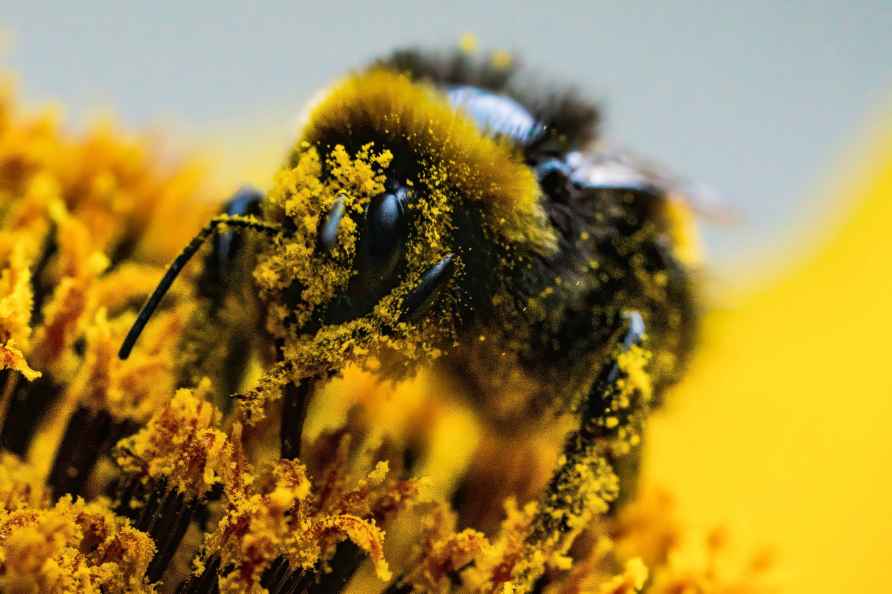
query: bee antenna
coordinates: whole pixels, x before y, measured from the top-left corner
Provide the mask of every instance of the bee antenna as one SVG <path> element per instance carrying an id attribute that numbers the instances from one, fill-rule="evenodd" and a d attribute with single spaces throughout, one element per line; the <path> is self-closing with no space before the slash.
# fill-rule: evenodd
<path id="1" fill-rule="evenodd" d="M 119 359 L 126 360 L 129 356 L 137 340 L 157 307 L 181 271 L 207 239 L 222 228 L 248 229 L 271 235 L 278 233 L 282 230 L 278 225 L 263 222 L 251 216 L 225 215 L 218 215 L 210 220 L 175 258 L 153 292 L 146 301 L 122 344 L 118 354 Z"/>

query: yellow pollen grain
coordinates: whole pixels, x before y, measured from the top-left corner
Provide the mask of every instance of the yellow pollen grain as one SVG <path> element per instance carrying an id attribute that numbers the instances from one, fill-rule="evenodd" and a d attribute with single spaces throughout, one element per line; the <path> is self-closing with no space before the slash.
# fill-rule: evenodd
<path id="1" fill-rule="evenodd" d="M 492 55 L 490 59 L 490 63 L 494 68 L 501 69 L 508 69 L 513 63 L 513 56 L 508 50 L 496 50 Z"/>
<path id="2" fill-rule="evenodd" d="M 459 48 L 465 53 L 470 54 L 475 53 L 478 49 L 479 43 L 477 37 L 472 33 L 469 32 L 462 34 L 459 40 Z"/>

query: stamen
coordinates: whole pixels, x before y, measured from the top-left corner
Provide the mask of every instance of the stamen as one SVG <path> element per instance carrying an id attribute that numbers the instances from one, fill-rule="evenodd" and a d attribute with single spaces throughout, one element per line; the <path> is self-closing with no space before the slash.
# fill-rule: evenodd
<path id="1" fill-rule="evenodd" d="M 54 497 L 58 498 L 65 494 L 80 495 L 97 462 L 102 455 L 108 453 L 117 440 L 134 432 L 136 428 L 131 422 L 115 420 L 106 410 L 94 410 L 84 406 L 79 406 L 69 420 L 62 440 L 57 450 L 55 459 L 47 481 L 52 490 Z"/>
<path id="2" fill-rule="evenodd" d="M 281 457 L 290 460 L 297 459 L 300 455 L 303 428 L 314 387 L 317 382 L 315 379 L 309 378 L 297 385 L 290 381 L 285 387 L 280 425 Z"/>
<path id="3" fill-rule="evenodd" d="M 0 429 L 0 447 L 21 456 L 26 454 L 40 422 L 58 399 L 64 388 L 56 383 L 47 371 L 42 376 L 30 382 L 23 382 L 16 372 L 3 373 L 7 380 L 0 385 L 5 385 L 4 391 L 9 390 L 9 403 L 2 421 L 2 429 Z"/>
<path id="4" fill-rule="evenodd" d="M 117 507 L 117 513 L 130 518 L 134 523 L 134 527 L 149 534 L 156 544 L 156 552 L 147 569 L 146 577 L 152 582 L 160 580 L 178 547 L 196 510 L 197 504 L 196 500 L 168 486 L 165 480 L 153 480 L 147 488 L 135 478 L 136 486 L 130 485 L 126 486 Z M 148 491 L 148 497 L 142 507 L 134 507 L 133 502 L 142 499 Z"/>

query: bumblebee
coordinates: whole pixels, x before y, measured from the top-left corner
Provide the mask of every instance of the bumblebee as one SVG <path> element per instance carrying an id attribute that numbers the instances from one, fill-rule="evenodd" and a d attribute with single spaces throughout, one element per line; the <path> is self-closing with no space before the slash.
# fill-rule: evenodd
<path id="1" fill-rule="evenodd" d="M 179 272 L 207 239 L 214 238 L 199 287 L 210 302 L 222 299 L 225 277 L 237 276 L 243 288 L 243 307 L 261 311 L 262 330 L 273 346 L 266 375 L 238 401 L 247 422 L 261 418 L 270 401 L 282 398 L 281 456 L 299 456 L 303 417 L 314 389 L 350 364 L 374 362 L 380 373 L 399 376 L 431 363 L 464 379 L 479 408 L 507 431 L 522 429 L 528 421 L 570 412 L 579 416 L 578 428 L 567 437 L 562 461 L 541 498 L 539 513 L 530 530 L 529 543 L 559 551 L 593 514 L 607 511 L 620 494 L 623 460 L 634 460 L 646 414 L 682 370 L 696 334 L 695 267 L 689 211 L 673 179 L 598 145 L 599 110 L 570 91 L 535 91 L 520 68 L 499 54 L 489 58 L 401 50 L 337 81 L 308 110 L 298 138 L 267 194 L 242 189 L 178 256 L 144 306 L 119 352 L 124 359 Z M 516 583 L 521 590 L 530 586 L 543 569 L 532 562 Z M 200 355 L 191 366 L 201 371 Z"/>

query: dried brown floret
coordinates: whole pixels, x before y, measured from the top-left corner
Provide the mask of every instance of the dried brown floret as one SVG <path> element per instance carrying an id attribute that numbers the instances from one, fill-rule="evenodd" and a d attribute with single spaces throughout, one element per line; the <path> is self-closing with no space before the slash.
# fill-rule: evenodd
<path id="1" fill-rule="evenodd" d="M 190 230 L 181 224 L 191 221 L 194 229 L 210 208 L 194 198 L 200 189 L 201 178 L 195 165 L 162 166 L 158 152 L 147 137 L 128 135 L 108 121 L 97 122 L 82 138 L 69 135 L 63 130 L 57 109 L 46 109 L 34 115 L 23 114 L 16 107 L 11 85 L 4 81 L 0 104 L 0 111 L 4 118 L 0 133 L 0 218 L 5 226 L 23 227 L 27 219 L 39 246 L 49 229 L 46 210 L 52 199 L 78 219 L 89 230 L 94 248 L 111 256 L 117 252 L 129 257 L 136 249 L 151 257 L 163 259 L 176 251 Z M 19 206 L 28 192 L 40 195 L 25 211 Z M 171 226 L 165 223 L 174 211 L 181 225 Z"/>
<path id="2" fill-rule="evenodd" d="M 278 557 L 284 557 L 292 571 L 323 572 L 326 559 L 339 543 L 347 539 L 367 554 L 379 578 L 386 581 L 392 577 L 384 554 L 384 532 L 381 527 L 393 514 L 413 502 L 418 496 L 417 482 L 387 479 L 387 463 L 381 463 L 349 489 L 345 466 L 332 462 L 329 470 L 319 482 L 311 484 L 305 468 L 299 461 L 280 460 L 253 482 L 233 488 L 229 484 L 225 490 L 227 501 L 226 511 L 205 543 L 206 557 L 220 555 L 222 567 L 231 567 L 220 580 L 221 590 L 232 592 L 242 591 L 259 592 L 264 574 Z"/>
<path id="3" fill-rule="evenodd" d="M 414 558 L 408 566 L 409 570 L 401 581 L 412 587 L 414 591 L 438 593 L 452 592 L 460 572 L 470 564 L 492 545 L 482 533 L 473 529 L 455 531 L 456 515 L 446 506 L 442 504 L 434 507 L 432 511 L 424 517 L 415 550 Z"/>
<path id="4" fill-rule="evenodd" d="M 211 404 L 187 389 L 179 389 L 169 402 L 159 408 L 141 431 L 118 443 L 116 459 L 123 470 L 133 475 L 166 480 L 168 485 L 189 496 L 200 497 L 221 481 L 222 467 L 230 463 L 233 448 L 226 434 L 217 428 L 221 413 Z"/>
<path id="5" fill-rule="evenodd" d="M 69 376 L 77 366 L 77 358 L 72 351 L 72 345 L 83 330 L 84 321 L 95 309 L 95 303 L 92 297 L 92 288 L 98 277 L 108 265 L 107 259 L 99 252 L 91 252 L 88 234 L 85 228 L 75 221 L 70 220 L 59 226 L 60 246 L 65 245 L 71 248 L 60 248 L 60 254 L 66 254 L 71 257 L 67 263 L 61 257 L 59 263 L 67 268 L 58 278 L 55 288 L 42 313 L 43 320 L 36 330 L 34 341 L 34 358 L 41 366 L 60 378 Z M 63 236 L 71 240 L 62 241 Z M 69 231 L 77 238 L 72 238 Z"/>
<path id="6" fill-rule="evenodd" d="M 154 588 L 145 581 L 144 574 L 154 552 L 154 545 L 147 535 L 131 527 L 128 521 L 115 516 L 102 501 L 87 504 L 81 499 L 74 501 L 66 495 L 52 508 L 23 507 L 0 518 L 0 590 L 11 593 L 34 593 L 39 592 L 63 594 L 85 592 L 154 592 Z"/>
<path id="7" fill-rule="evenodd" d="M 24 462 L 14 455 L 6 452 L 0 452 L 0 517 L 17 510 L 27 508 L 42 508 L 48 506 L 50 494 L 44 483 L 43 476 L 31 465 Z"/>
<path id="8" fill-rule="evenodd" d="M 493 539 L 492 546 L 483 550 L 483 554 L 478 558 L 476 564 L 465 573 L 466 585 L 471 592 L 499 592 L 511 585 L 512 573 L 521 561 L 525 547 L 525 542 L 529 527 L 537 511 L 536 503 L 529 503 L 520 508 L 514 499 L 509 498 L 504 504 L 505 516 L 497 536 Z M 535 559 L 544 565 L 546 558 L 542 556 Z"/>
<path id="9" fill-rule="evenodd" d="M 33 293 L 31 287 L 30 263 L 23 245 L 12 244 L 11 237 L 7 235 L 10 239 L 9 243 L 0 240 L 0 259 L 9 263 L 0 268 L 0 369 L 10 369 L 21 372 L 29 381 L 41 376 L 39 372 L 32 369 L 28 364 L 21 349 L 29 347 L 31 331 L 30 321 L 33 302 Z"/>
<path id="10" fill-rule="evenodd" d="M 71 381 L 66 398 L 97 410 L 106 410 L 116 419 L 144 423 L 166 403 L 174 391 L 174 348 L 187 316 L 187 306 L 168 310 L 158 316 L 157 324 L 147 333 L 144 341 L 130 359 L 122 361 L 117 358 L 117 349 L 132 321 L 130 314 L 110 320 L 106 317 L 105 308 L 99 309 L 94 318 L 84 328 L 84 352 L 80 368 Z"/>

